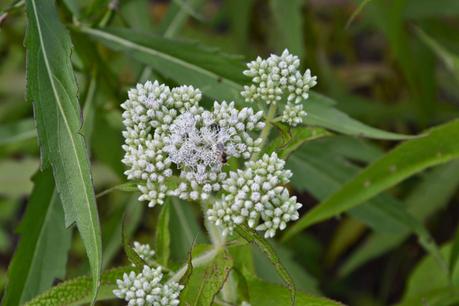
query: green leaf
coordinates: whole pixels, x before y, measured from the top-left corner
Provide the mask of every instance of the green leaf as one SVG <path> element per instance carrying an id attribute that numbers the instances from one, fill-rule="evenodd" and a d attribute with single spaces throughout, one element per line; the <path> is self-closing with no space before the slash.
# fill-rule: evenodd
<path id="1" fill-rule="evenodd" d="M 136 192 L 138 190 L 137 185 L 139 183 L 133 182 L 127 182 L 109 188 L 97 194 L 96 197 L 97 198 L 104 196 L 114 191 L 132 192 Z"/>
<path id="2" fill-rule="evenodd" d="M 280 0 L 271 0 L 270 2 L 271 12 L 274 18 L 275 29 L 273 32 L 275 35 L 274 39 L 277 46 L 282 46 L 282 48 L 287 48 L 291 53 L 298 55 L 301 59 L 305 54 L 304 42 L 303 35 L 303 20 L 302 7 L 304 2 L 300 0 L 292 0 L 288 1 Z M 277 51 L 282 53 L 283 49 Z"/>
<path id="3" fill-rule="evenodd" d="M 162 206 L 161 210 L 156 228 L 156 233 L 155 246 L 157 261 L 163 266 L 167 267 L 170 255 L 170 240 L 171 240 L 169 227 L 170 215 L 170 206 L 172 205 L 169 200 Z"/>
<path id="4" fill-rule="evenodd" d="M 446 66 L 452 73 L 455 77 L 459 83 L 459 56 L 452 53 L 447 49 L 441 45 L 434 39 L 425 32 L 419 28 L 415 28 L 418 35 L 425 44 L 432 49 L 433 52 L 443 61 Z"/>
<path id="5" fill-rule="evenodd" d="M 279 258 L 270 244 L 266 240 L 261 237 L 252 229 L 244 225 L 240 225 L 236 227 L 237 233 L 244 239 L 248 242 L 256 245 L 269 259 L 276 269 L 279 275 L 283 280 L 289 289 L 290 291 L 290 299 L 291 305 L 295 305 L 295 285 L 293 280 L 287 270 L 282 264 Z"/>
<path id="6" fill-rule="evenodd" d="M 172 198 L 171 200 L 170 223 L 174 226 L 170 226 L 171 236 L 175 238 L 171 240 L 171 256 L 175 261 L 182 262 L 187 259 L 189 251 L 195 243 L 203 243 L 207 242 L 206 236 L 202 231 L 197 221 L 198 217 L 194 214 L 193 207 L 187 203 L 176 198 Z"/>
<path id="7" fill-rule="evenodd" d="M 216 255 L 214 259 L 208 264 L 202 267 L 194 267 L 184 289 L 183 290 L 180 296 L 180 300 L 184 305 L 197 306 L 208 306 L 212 305 L 215 297 L 223 286 L 233 266 L 233 262 L 228 253 L 222 251 Z"/>
<path id="8" fill-rule="evenodd" d="M 450 280 L 449 276 L 442 273 L 437 273 L 436 264 L 435 259 L 430 256 L 425 256 L 417 265 L 408 280 L 402 301 L 402 305 L 406 301 L 415 298 L 415 300 L 423 300 L 422 298 L 428 299 L 426 298 L 433 293 L 437 292 L 449 287 L 450 289 L 455 288 L 459 288 L 459 270 L 457 266 Z M 441 248 L 441 253 L 447 257 L 451 250 L 451 245 L 447 245 Z M 444 304 L 436 304 L 439 305 L 446 305 Z"/>
<path id="9" fill-rule="evenodd" d="M 250 301 L 251 305 L 275 306 L 286 305 L 291 302 L 290 298 L 289 289 L 280 286 L 268 283 L 256 279 L 254 280 L 249 280 L 248 282 Z M 307 295 L 298 291 L 295 296 L 297 296 L 295 305 L 300 306 L 333 306 L 344 305 L 340 303 L 326 298 Z"/>
<path id="10" fill-rule="evenodd" d="M 44 172 L 39 172 L 34 178 L 35 186 L 28 202 L 27 209 L 18 230 L 21 236 L 20 240 L 10 264 L 8 274 L 8 284 L 2 304 L 6 306 L 23 304 L 53 285 L 54 279 L 62 279 L 65 275 L 65 269 L 67 261 L 67 254 L 70 247 L 71 237 L 71 230 L 64 228 L 64 213 L 58 196 L 55 190 L 52 174 L 49 170 Z"/>
<path id="11" fill-rule="evenodd" d="M 40 306 L 44 305 L 49 306 L 76 305 L 80 305 L 90 303 L 92 299 L 91 293 L 92 291 L 92 281 L 90 276 L 82 276 L 63 282 L 47 291 L 24 305 L 27 306 Z M 116 283 L 116 279 L 122 279 L 124 273 L 128 273 L 131 271 L 140 272 L 140 270 L 130 266 L 116 268 L 103 272 L 100 279 L 101 282 L 97 301 L 107 300 L 116 298 L 111 291 L 117 288 Z"/>
<path id="12" fill-rule="evenodd" d="M 76 222 L 86 250 L 90 264 L 93 281 L 93 295 L 96 296 L 99 279 L 102 254 L 101 247 L 100 227 L 98 217 L 88 158 L 83 137 L 79 132 L 81 127 L 80 111 L 77 96 L 77 87 L 70 60 L 71 48 L 71 42 L 68 33 L 60 21 L 53 1 L 46 1 L 26 0 L 26 6 L 28 25 L 26 38 L 27 58 L 27 99 L 34 103 L 34 110 L 41 150 L 43 167 L 52 166 L 57 191 L 63 204 L 66 218 L 66 226 Z"/>
<path id="13" fill-rule="evenodd" d="M 173 79 L 182 84 L 189 84 L 200 88 L 204 93 L 221 100 L 234 100 L 238 97 L 241 90 L 240 83 L 246 78 L 241 74 L 242 69 L 239 57 L 225 55 L 214 49 L 202 47 L 194 43 L 182 42 L 153 35 L 145 34 L 125 29 L 98 29 L 83 27 L 78 29 L 111 48 L 125 52 L 130 56 L 143 63 L 152 66 L 165 76 Z"/>
<path id="14" fill-rule="evenodd" d="M 130 262 L 136 267 L 140 269 L 141 269 L 147 264 L 134 249 L 130 244 L 128 238 L 128 234 L 125 228 L 126 226 L 126 214 L 123 219 L 122 226 L 122 242 L 124 251 Z"/>
<path id="15" fill-rule="evenodd" d="M 422 181 L 414 188 L 410 194 L 404 201 L 404 205 L 411 214 L 420 222 L 424 222 L 426 218 L 444 207 L 455 193 L 459 184 L 459 161 L 455 161 L 446 164 L 435 169 L 423 176 Z M 403 229 L 394 233 L 387 233 L 377 232 L 370 235 L 364 241 L 346 260 L 340 268 L 340 276 L 348 274 L 361 265 L 371 259 L 381 255 L 399 245 L 408 238 L 412 230 Z"/>
<path id="16" fill-rule="evenodd" d="M 36 132 L 33 119 L 23 119 L 25 120 L 17 121 L 12 123 L 6 124 L 0 126 L 0 146 L 8 144 L 20 142 L 26 140 L 32 139 L 36 137 Z"/>
<path id="17" fill-rule="evenodd" d="M 385 131 L 368 126 L 354 119 L 330 105 L 326 104 L 312 96 L 304 102 L 304 108 L 308 115 L 303 119 L 304 124 L 326 128 L 344 134 L 379 139 L 399 140 L 413 138 L 413 136 L 399 134 Z"/>
<path id="18" fill-rule="evenodd" d="M 459 120 L 455 120 L 443 125 L 439 126 L 428 131 L 424 137 L 406 141 L 369 166 L 353 179 L 347 183 L 338 191 L 310 211 L 291 227 L 284 236 L 285 240 L 307 227 L 357 206 L 388 188 L 395 185 L 404 179 L 429 167 L 446 162 L 455 158 L 459 157 Z"/>

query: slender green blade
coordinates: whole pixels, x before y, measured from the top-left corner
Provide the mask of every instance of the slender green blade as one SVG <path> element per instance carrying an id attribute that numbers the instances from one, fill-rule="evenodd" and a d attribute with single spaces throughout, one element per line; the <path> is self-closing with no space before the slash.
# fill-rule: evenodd
<path id="1" fill-rule="evenodd" d="M 93 294 L 96 295 L 99 280 L 101 261 L 101 245 L 100 228 L 91 176 L 89 161 L 83 137 L 80 133 L 81 124 L 80 110 L 77 98 L 77 87 L 70 60 L 71 48 L 71 42 L 68 33 L 60 21 L 53 1 L 44 1 L 26 0 L 26 6 L 28 25 L 26 38 L 27 58 L 27 97 L 34 105 L 34 111 L 42 157 L 42 167 L 51 165 L 57 190 L 64 207 L 66 226 L 76 222 L 85 247 L 90 263 L 93 281 Z"/>
<path id="2" fill-rule="evenodd" d="M 169 226 L 170 218 L 170 209 L 171 203 L 169 199 L 163 206 L 160 213 L 157 225 L 156 233 L 155 246 L 156 254 L 158 262 L 163 266 L 168 266 L 169 256 L 170 258 L 170 248 L 171 238 Z"/>
<path id="3" fill-rule="evenodd" d="M 373 163 L 345 185 L 338 191 L 310 211 L 291 227 L 287 232 L 283 239 L 288 238 L 309 226 L 348 210 L 359 205 L 388 188 L 395 185 L 404 179 L 429 167 L 446 162 L 459 157 L 459 120 L 455 120 L 437 127 L 427 132 L 424 137 L 407 141 L 385 155 L 380 159 Z"/>
<path id="4" fill-rule="evenodd" d="M 9 267 L 8 276 L 8 283 L 5 296 L 1 304 L 6 306 L 23 304 L 50 287 L 55 279 L 62 279 L 65 275 L 65 268 L 67 260 L 67 254 L 70 247 L 71 231 L 64 227 L 64 215 L 62 207 L 55 189 L 51 170 L 37 173 L 34 179 L 35 185 L 28 204 L 27 209 L 18 231 L 21 237 Z"/>

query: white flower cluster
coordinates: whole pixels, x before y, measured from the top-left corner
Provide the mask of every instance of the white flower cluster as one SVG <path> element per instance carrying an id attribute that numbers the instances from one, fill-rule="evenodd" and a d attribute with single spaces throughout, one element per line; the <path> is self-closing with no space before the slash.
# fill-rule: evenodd
<path id="1" fill-rule="evenodd" d="M 255 60 L 247 64 L 248 69 L 244 71 L 244 74 L 250 77 L 252 81 L 251 86 L 245 86 L 241 94 L 248 102 L 260 102 L 268 104 L 275 104 L 281 101 L 285 97 L 287 97 L 287 103 L 281 118 L 284 123 L 294 126 L 302 122 L 303 118 L 306 114 L 303 109 L 302 100 L 307 100 L 309 89 L 317 84 L 317 77 L 312 75 L 308 68 L 303 74 L 299 72 L 300 61 L 298 57 L 289 53 L 286 48 L 280 56 L 273 54 L 265 60 L 259 57 Z"/>
<path id="2" fill-rule="evenodd" d="M 221 169 L 227 158 L 233 157 L 247 159 L 260 150 L 261 139 L 254 139 L 249 133 L 263 128 L 262 112 L 255 113 L 251 108 L 236 109 L 233 102 L 215 102 L 212 112 L 205 110 L 198 104 L 201 98 L 201 92 L 191 86 L 182 86 L 171 89 L 163 84 L 148 82 L 139 85 L 129 91 L 129 99 L 121 105 L 125 109 L 123 116 L 125 143 L 123 147 L 125 155 L 122 161 L 128 168 L 125 172 L 129 180 L 139 181 L 138 187 L 142 194 L 139 199 L 149 202 L 149 207 L 164 203 L 165 196 L 170 195 L 193 200 L 206 199 L 210 193 L 221 189 L 220 182 L 227 176 Z M 175 174 L 179 174 L 178 184 L 172 184 L 167 180 Z"/>
<path id="3" fill-rule="evenodd" d="M 270 238 L 275 236 L 277 229 L 282 230 L 286 228 L 286 223 L 299 218 L 298 210 L 302 205 L 297 202 L 295 196 L 290 197 L 287 189 L 281 185 L 287 184 L 292 174 L 290 170 L 284 170 L 285 161 L 278 158 L 277 153 L 269 155 L 265 154 L 259 161 L 250 161 L 245 163 L 245 169 L 230 172 L 228 177 L 223 183 L 223 188 L 225 192 L 221 200 L 218 201 L 207 211 L 208 219 L 222 228 L 225 235 L 231 233 L 237 224 L 247 223 L 249 227 L 255 227 L 256 230 L 263 231 L 266 238 Z"/>
<path id="4" fill-rule="evenodd" d="M 133 270 L 129 274 L 124 273 L 122 280 L 117 280 L 118 289 L 113 290 L 114 295 L 119 298 L 123 299 L 127 302 L 129 306 L 141 306 L 145 305 L 154 306 L 174 306 L 179 305 L 179 296 L 180 292 L 184 287 L 177 282 L 162 283 L 163 278 L 162 267 L 152 268 L 145 265 L 141 273 L 136 274 Z"/>
<path id="5" fill-rule="evenodd" d="M 151 248 L 149 244 L 142 244 L 137 241 L 134 241 L 133 246 L 134 246 L 134 250 L 139 256 L 139 257 L 143 259 L 147 264 L 152 265 L 154 262 L 155 251 Z"/>

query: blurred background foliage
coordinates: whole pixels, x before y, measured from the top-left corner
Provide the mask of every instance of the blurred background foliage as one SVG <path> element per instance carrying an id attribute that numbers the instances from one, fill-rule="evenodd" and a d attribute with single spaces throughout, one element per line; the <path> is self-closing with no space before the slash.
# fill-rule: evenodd
<path id="1" fill-rule="evenodd" d="M 107 25 L 130 28 L 143 32 L 194 41 L 234 54 L 241 54 L 248 60 L 287 49 L 301 57 L 304 68 L 310 68 L 320 81 L 315 90 L 337 101 L 337 108 L 365 123 L 385 130 L 407 134 L 417 134 L 428 128 L 459 117 L 459 0 L 371 0 L 363 1 L 341 0 L 193 0 L 154 1 L 58 0 L 59 16 L 70 28 L 81 23 L 103 27 Z M 274 246 L 300 289 L 310 293 L 319 293 L 350 305 L 386 305 L 415 300 L 418 293 L 435 291 L 451 284 L 438 269 L 409 230 L 362 209 L 354 209 L 350 213 L 314 226 L 285 243 L 275 242 Z M 1 1 L 0 7 L 0 66 L 0 296 L 6 280 L 6 271 L 18 241 L 16 231 L 21 220 L 33 185 L 31 179 L 40 163 L 31 105 L 25 101 L 25 51 L 23 45 L 26 21 L 21 1 Z M 139 80 L 156 79 L 173 85 L 174 81 L 127 56 L 96 43 L 78 31 L 70 30 L 74 49 L 72 58 L 76 73 L 84 121 L 83 130 L 90 150 L 96 193 L 123 182 L 121 115 L 120 103 L 126 99 L 126 91 Z M 379 141 L 336 135 L 307 143 L 288 160 L 289 166 L 294 172 L 292 188 L 300 198 L 306 211 L 335 191 L 362 168 L 396 145 L 396 141 Z M 455 161 L 429 170 L 407 180 L 374 200 L 384 204 L 403 205 L 415 218 L 424 223 L 444 254 L 449 254 L 450 242 L 454 238 L 459 219 L 459 163 Z M 121 248 L 121 219 L 126 209 L 129 217 L 127 232 L 142 242 L 151 242 L 159 211 L 138 203 L 135 195 L 119 192 L 113 192 L 97 199 L 101 223 L 105 268 L 125 261 Z M 177 263 L 184 260 L 193 241 L 205 242 L 199 208 L 173 200 L 171 209 L 172 257 Z M 88 268 L 84 248 L 78 235 L 73 234 L 68 255 L 66 278 L 86 273 Z M 257 271 L 262 278 L 274 282 L 282 282 L 264 256 L 255 256 Z M 454 299 L 446 296 L 437 305 L 448 305 Z M 68 239 L 74 230 L 68 229 Z"/>

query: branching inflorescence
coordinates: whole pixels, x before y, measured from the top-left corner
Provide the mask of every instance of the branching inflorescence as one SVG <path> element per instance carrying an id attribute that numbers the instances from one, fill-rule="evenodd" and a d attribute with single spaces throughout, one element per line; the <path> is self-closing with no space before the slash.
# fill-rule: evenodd
<path id="1" fill-rule="evenodd" d="M 285 162 L 274 153 L 261 155 L 266 138 L 266 124 L 263 120 L 263 111 L 255 111 L 250 107 L 237 109 L 234 102 L 214 102 L 212 109 L 208 110 L 199 105 L 202 95 L 201 91 L 191 86 L 182 86 L 171 89 L 166 85 L 148 81 L 144 84 L 139 84 L 128 92 L 129 99 L 122 104 L 125 142 L 123 146 L 125 155 L 122 161 L 128 168 L 125 172 L 128 179 L 137 182 L 141 195 L 139 200 L 148 202 L 149 207 L 164 203 L 166 196 L 174 196 L 186 200 L 206 202 L 208 209 L 205 213 L 207 218 L 221 229 L 223 235 L 231 235 L 236 225 L 245 224 L 261 232 L 268 238 L 274 237 L 277 231 L 285 229 L 288 222 L 299 219 L 298 210 L 301 206 L 285 187 L 292 175 L 291 171 L 284 168 Z M 267 108 L 260 103 L 272 106 L 284 105 L 278 118 L 268 116 L 268 120 L 279 120 L 291 126 L 301 124 L 305 115 L 302 102 L 308 98 L 308 90 L 316 84 L 316 78 L 308 71 L 299 73 L 299 58 L 285 50 L 281 56 L 272 55 L 267 59 L 258 58 L 247 65 L 249 69 L 243 72 L 252 79 L 252 84 L 244 87 L 241 96 L 248 102 L 255 102 L 263 109 Z M 175 305 L 181 285 L 159 285 L 162 277 L 161 268 L 151 269 L 147 265 L 142 273 L 126 275 L 119 283 L 119 290 L 114 294 L 129 301 L 129 305 L 141 305 L 132 297 L 145 293 L 144 305 Z M 155 252 L 136 244 L 137 251 L 146 259 L 153 256 Z"/>

